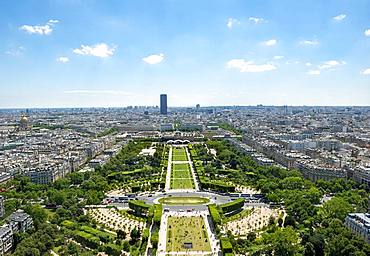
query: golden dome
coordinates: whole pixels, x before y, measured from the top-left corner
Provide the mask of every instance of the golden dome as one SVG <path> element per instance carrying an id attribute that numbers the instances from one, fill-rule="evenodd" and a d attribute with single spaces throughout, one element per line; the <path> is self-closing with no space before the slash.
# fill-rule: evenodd
<path id="1" fill-rule="evenodd" d="M 20 120 L 21 123 L 28 123 L 28 119 L 27 116 L 23 115 L 22 116 Z"/>

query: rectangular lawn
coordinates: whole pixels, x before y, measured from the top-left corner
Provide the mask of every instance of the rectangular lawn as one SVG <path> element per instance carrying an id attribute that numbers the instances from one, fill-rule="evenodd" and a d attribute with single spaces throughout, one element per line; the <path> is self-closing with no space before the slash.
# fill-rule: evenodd
<path id="1" fill-rule="evenodd" d="M 178 148 L 174 147 L 172 153 L 172 161 L 188 161 L 187 156 L 185 148 Z"/>
<path id="2" fill-rule="evenodd" d="M 171 179 L 171 189 L 194 189 L 194 185 L 191 179 Z"/>
<path id="3" fill-rule="evenodd" d="M 191 189 L 195 188 L 193 180 L 190 169 L 189 164 L 174 164 L 172 165 L 171 178 L 171 185 L 170 185 L 172 189 Z"/>
<path id="4" fill-rule="evenodd" d="M 211 251 L 211 248 L 207 231 L 205 225 L 203 217 L 172 217 L 168 217 L 167 231 L 166 252 L 175 252 L 198 251 Z M 191 245 L 192 248 L 185 248 L 184 244 Z"/>

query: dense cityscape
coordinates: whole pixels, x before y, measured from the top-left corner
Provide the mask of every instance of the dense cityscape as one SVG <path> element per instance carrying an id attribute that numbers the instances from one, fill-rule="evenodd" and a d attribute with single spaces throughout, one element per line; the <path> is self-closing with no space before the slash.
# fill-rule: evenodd
<path id="1" fill-rule="evenodd" d="M 20 1 L 0 0 L 0 256 L 370 256 L 370 0 L 200 0 L 24 0 Z"/>
<path id="2" fill-rule="evenodd" d="M 293 107 L 289 106 L 207 107 L 167 108 L 167 95 L 161 94 L 159 107 L 134 106 L 123 108 L 25 109 L 1 110 L 0 119 L 1 198 L 0 209 L 3 224 L 0 230 L 1 254 L 28 255 L 182 255 L 302 255 L 368 255 L 370 251 L 370 199 L 369 195 L 370 173 L 370 107 Z"/>

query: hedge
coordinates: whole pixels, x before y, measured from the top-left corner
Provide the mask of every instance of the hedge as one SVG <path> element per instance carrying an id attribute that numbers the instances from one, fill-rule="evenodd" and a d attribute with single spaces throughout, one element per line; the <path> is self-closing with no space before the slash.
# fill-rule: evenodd
<path id="1" fill-rule="evenodd" d="M 153 248 L 157 248 L 159 240 L 159 235 L 158 231 L 155 231 L 151 236 L 151 243 L 153 247 Z"/>
<path id="2" fill-rule="evenodd" d="M 97 237 L 91 234 L 87 233 L 83 231 L 78 231 L 74 233 L 74 236 L 77 242 L 81 243 L 85 245 L 90 248 L 95 249 L 100 245 L 100 239 Z"/>
<path id="3" fill-rule="evenodd" d="M 202 174 L 198 172 L 198 174 L 200 177 L 200 183 L 202 188 L 207 189 L 211 189 L 222 192 L 234 192 L 235 190 L 235 186 L 223 182 L 217 181 L 210 181 L 201 176 Z"/>
<path id="4" fill-rule="evenodd" d="M 64 220 L 61 224 L 61 226 L 65 227 L 69 229 L 75 229 L 77 225 L 75 222 L 68 220 Z"/>
<path id="5" fill-rule="evenodd" d="M 149 229 L 147 228 L 146 227 L 143 231 L 142 237 L 142 241 L 147 241 L 149 237 L 150 233 Z"/>
<path id="6" fill-rule="evenodd" d="M 229 213 L 237 210 L 242 208 L 244 205 L 244 199 L 242 198 L 240 198 L 236 200 L 229 203 L 223 204 L 219 206 L 223 214 Z"/>
<path id="7" fill-rule="evenodd" d="M 158 204 L 154 206 L 154 216 L 153 220 L 155 224 L 159 226 L 161 221 L 162 213 L 163 209 L 162 204 Z"/>
<path id="8" fill-rule="evenodd" d="M 114 240 L 115 237 L 116 236 L 107 232 L 98 230 L 88 226 L 82 226 L 80 229 L 85 232 L 93 235 L 99 238 L 100 240 L 101 241 L 105 243 L 110 241 Z"/>
<path id="9" fill-rule="evenodd" d="M 209 204 L 208 207 L 211 217 L 214 223 L 217 225 L 221 223 L 221 217 L 217 209 L 215 204 Z"/>
<path id="10" fill-rule="evenodd" d="M 137 214 L 142 215 L 146 215 L 148 212 L 150 208 L 150 205 L 146 204 L 144 201 L 140 200 L 130 200 L 129 203 L 129 208 L 135 211 Z"/>
<path id="11" fill-rule="evenodd" d="M 223 237 L 220 239 L 221 249 L 224 254 L 228 253 L 232 253 L 233 249 L 232 245 L 229 239 L 230 238 L 224 237 Z"/>
<path id="12" fill-rule="evenodd" d="M 121 255 L 121 247 L 115 244 L 110 243 L 106 245 L 105 244 L 104 251 L 109 255 L 117 256 Z"/>

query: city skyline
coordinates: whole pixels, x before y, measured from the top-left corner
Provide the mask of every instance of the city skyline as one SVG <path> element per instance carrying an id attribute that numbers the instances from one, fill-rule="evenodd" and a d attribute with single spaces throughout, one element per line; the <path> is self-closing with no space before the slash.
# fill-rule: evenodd
<path id="1" fill-rule="evenodd" d="M 97 1 L 25 1 L 21 4 L 8 1 L 0 2 L 0 61 L 0 108 L 107 107 L 123 107 L 133 105 L 159 106 L 158 95 L 165 92 L 168 96 L 169 106 L 195 106 L 198 102 L 202 106 L 248 105 L 337 106 L 368 106 L 370 102 L 370 1 L 365 0 L 359 1 L 286 1 L 278 4 L 272 1 L 156 1 L 127 2 L 123 1 L 101 2 Z"/>

